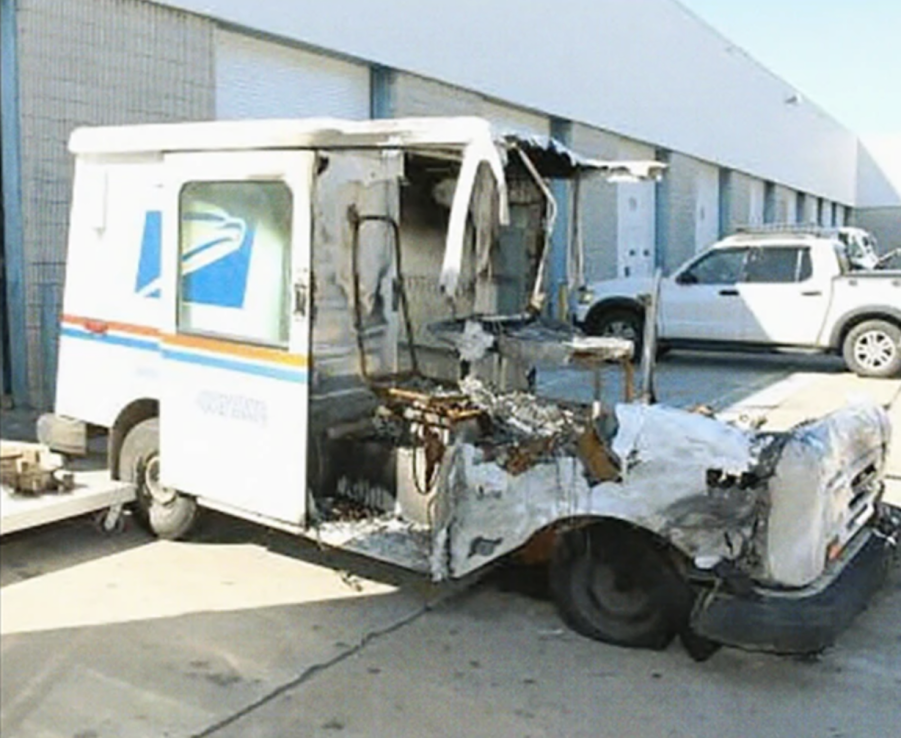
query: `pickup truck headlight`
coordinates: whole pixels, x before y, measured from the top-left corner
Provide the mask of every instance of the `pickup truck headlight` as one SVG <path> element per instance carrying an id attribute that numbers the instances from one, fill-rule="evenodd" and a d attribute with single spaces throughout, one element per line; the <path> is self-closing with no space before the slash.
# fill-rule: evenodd
<path id="1" fill-rule="evenodd" d="M 577 300 L 579 305 L 586 305 L 591 304 L 594 300 L 595 296 L 593 291 L 589 288 L 579 288 L 577 296 Z"/>

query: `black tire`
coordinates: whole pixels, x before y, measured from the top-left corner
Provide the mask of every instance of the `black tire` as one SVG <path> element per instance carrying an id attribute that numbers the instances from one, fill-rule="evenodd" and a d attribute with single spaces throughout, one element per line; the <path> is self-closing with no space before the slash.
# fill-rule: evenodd
<path id="1" fill-rule="evenodd" d="M 642 353 L 644 329 L 644 321 L 640 313 L 626 308 L 615 308 L 592 312 L 588 317 L 585 324 L 585 331 L 592 336 L 609 336 L 628 339 L 632 341 L 634 346 L 633 358 L 639 362 Z"/>
<path id="2" fill-rule="evenodd" d="M 680 639 L 686 651 L 693 660 L 697 662 L 704 662 L 711 658 L 722 646 L 718 643 L 699 635 L 686 626 L 680 633 Z"/>
<path id="3" fill-rule="evenodd" d="M 562 618 L 576 631 L 590 638 L 625 647 L 664 649 L 676 635 L 686 629 L 692 601 L 691 591 L 664 553 L 651 538 L 617 525 L 600 524 L 565 534 L 560 540 L 550 567 L 550 588 Z"/>
<path id="4" fill-rule="evenodd" d="M 847 368 L 859 376 L 866 377 L 886 378 L 901 374 L 901 327 L 886 320 L 874 319 L 865 321 L 853 327 L 845 337 L 842 348 L 843 356 Z"/>
<path id="5" fill-rule="evenodd" d="M 157 499 L 151 491 L 158 478 L 159 450 L 159 418 L 149 418 L 135 425 L 127 434 L 122 445 L 119 461 L 120 478 L 136 485 L 135 513 L 139 521 L 158 537 L 171 540 L 181 539 L 192 529 L 198 516 L 198 506 L 194 498 L 172 490 L 165 490 L 165 499 Z"/>

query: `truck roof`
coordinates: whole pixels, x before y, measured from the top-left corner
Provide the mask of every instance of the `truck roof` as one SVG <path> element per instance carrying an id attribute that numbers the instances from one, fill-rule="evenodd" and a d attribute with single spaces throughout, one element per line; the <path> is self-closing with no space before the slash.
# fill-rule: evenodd
<path id="1" fill-rule="evenodd" d="M 818 243 L 822 243 L 832 246 L 838 243 L 838 239 L 824 234 L 786 231 L 774 231 L 770 232 L 747 232 L 734 234 L 726 237 L 714 244 L 711 248 L 726 248 L 740 245 L 753 244 L 760 247 L 794 245 Z"/>
<path id="2" fill-rule="evenodd" d="M 370 146 L 395 147 L 403 145 L 416 145 L 461 148 L 476 140 L 494 141 L 491 126 L 487 120 L 474 117 L 435 117 L 355 121 L 330 118 L 237 120 L 78 128 L 70 135 L 69 148 L 73 154 L 113 154 L 282 148 Z"/>
<path id="3" fill-rule="evenodd" d="M 70 136 L 69 149 L 73 154 L 90 156 L 294 148 L 416 148 L 461 151 L 471 144 L 515 146 L 528 152 L 543 175 L 568 177 L 578 171 L 593 170 L 601 172 L 613 181 L 636 181 L 660 178 L 667 165 L 654 161 L 597 160 L 583 157 L 553 138 L 495 128 L 486 118 L 460 116 L 382 119 L 359 121 L 330 118 L 275 119 L 216 121 L 78 128 Z"/>

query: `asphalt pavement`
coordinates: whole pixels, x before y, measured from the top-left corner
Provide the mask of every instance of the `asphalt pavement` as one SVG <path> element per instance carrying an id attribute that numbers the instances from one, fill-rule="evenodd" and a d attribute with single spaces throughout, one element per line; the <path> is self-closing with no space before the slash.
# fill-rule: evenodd
<path id="1" fill-rule="evenodd" d="M 6 536 L 0 543 L 0 733 L 6 738 L 145 738 L 149 736 L 392 736 L 575 736 L 730 738 L 869 738 L 896 734 L 901 716 L 901 568 L 895 567 L 886 586 L 835 646 L 816 658 L 794 659 L 724 649 L 704 664 L 693 663 L 677 643 L 660 653 L 620 649 L 582 638 L 563 626 L 539 581 L 508 578 L 504 569 L 478 581 L 438 587 L 418 576 L 218 514 L 210 514 L 196 537 L 181 543 L 157 541 L 129 521 L 124 532 L 103 535 L 87 517 Z M 675 353 L 660 365 L 658 397 L 679 406 L 705 404 L 730 414 L 765 413 L 769 427 L 785 427 L 866 395 L 890 407 L 898 429 L 901 381 L 873 382 L 850 377 L 829 360 L 800 357 L 705 356 Z M 593 391 L 590 375 L 562 371 L 539 376 L 539 385 L 550 394 L 588 399 Z M 27 438 L 33 418 L 4 412 L 1 433 Z M 620 389 L 611 376 L 603 387 L 613 397 Z M 896 440 L 889 472 L 899 472 Z"/>

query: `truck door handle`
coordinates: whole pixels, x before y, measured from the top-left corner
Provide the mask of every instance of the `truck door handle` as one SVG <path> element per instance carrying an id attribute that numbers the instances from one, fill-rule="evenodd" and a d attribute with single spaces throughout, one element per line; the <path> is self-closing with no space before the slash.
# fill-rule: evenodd
<path id="1" fill-rule="evenodd" d="M 822 291 L 816 290 L 814 291 L 807 291 L 801 292 L 802 296 L 820 296 L 822 295 Z"/>
<path id="2" fill-rule="evenodd" d="M 307 307 L 307 285 L 302 282 L 294 283 L 294 313 L 301 316 L 306 315 Z"/>
<path id="3" fill-rule="evenodd" d="M 734 289 L 724 289 L 719 291 L 719 295 L 724 296 L 738 296 L 738 290 Z"/>

